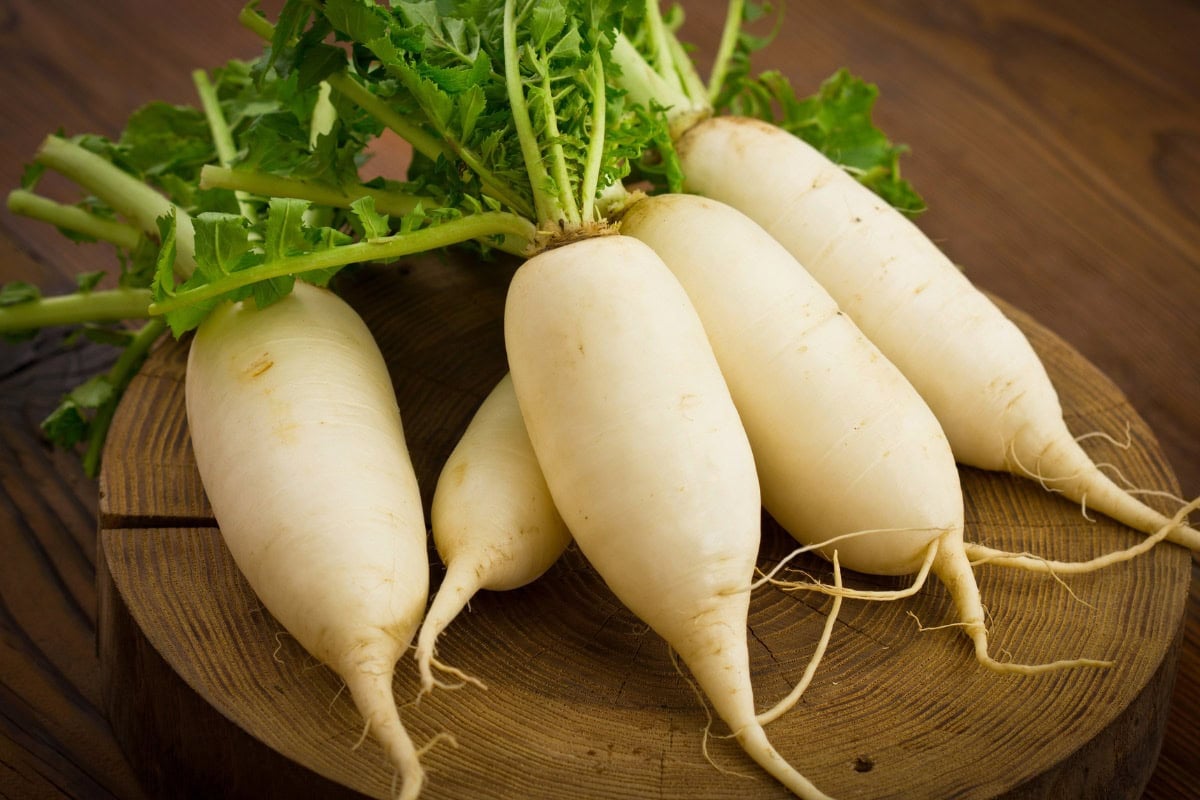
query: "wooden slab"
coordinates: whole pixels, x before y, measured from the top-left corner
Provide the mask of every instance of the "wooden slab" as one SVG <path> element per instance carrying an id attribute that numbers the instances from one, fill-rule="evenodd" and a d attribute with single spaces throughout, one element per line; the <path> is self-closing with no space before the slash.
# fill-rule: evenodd
<path id="1" fill-rule="evenodd" d="M 799 707 L 767 728 L 776 747 L 823 790 L 837 797 L 1138 798 L 1157 757 L 1173 679 L 1191 562 L 1184 550 L 1166 545 L 1131 563 L 1062 584 L 1046 577 L 990 567 L 977 570 L 997 653 L 1025 662 L 1084 656 L 1117 660 L 1112 670 L 1077 669 L 1032 677 L 998 676 L 977 666 L 965 639 L 952 629 L 920 630 L 952 621 L 952 607 L 940 585 L 897 603 L 846 602 L 821 669 Z M 154 796 L 390 796 L 391 772 L 371 740 L 356 748 L 362 724 L 332 672 L 315 664 L 257 603 L 220 540 L 192 462 L 183 409 L 184 341 L 157 352 L 133 386 L 116 419 L 100 484 L 100 641 L 108 707 L 118 738 Z M 615 600 L 577 551 L 571 550 L 543 579 L 521 591 L 482 594 L 441 640 L 440 657 L 482 679 L 490 688 L 439 692 L 415 705 L 416 669 L 402 661 L 394 686 L 407 723 L 419 743 L 450 732 L 458 745 L 438 744 L 423 758 L 429 772 L 426 798 L 783 798 L 789 796 L 724 738 L 708 739 L 709 764 L 702 748 L 706 715 L 686 681 L 674 669 L 665 645 Z M 511 263 L 424 259 L 348 275 L 339 290 L 364 314 L 388 359 L 427 504 L 440 466 L 478 403 L 505 370 L 500 319 Z M 1135 543 L 1141 536 L 1106 519 L 1086 520 L 1077 508 L 1028 481 L 964 469 L 969 540 L 1076 560 Z M 1175 491 L 1177 486 L 1150 431 L 1114 386 L 1058 338 L 1022 314 L 1006 307 L 1030 336 L 1060 390 L 1072 431 L 1130 435 L 1128 448 L 1094 437 L 1085 447 L 1137 485 Z M 775 703 L 803 673 L 830 604 L 824 597 L 758 590 L 750 615 L 751 656 L 760 707 Z M 767 518 L 760 564 L 770 565 L 793 545 Z M 854 586 L 901 587 L 904 580 L 852 576 Z M 827 566 L 813 559 L 801 565 L 827 578 Z M 433 562 L 434 587 L 443 571 Z"/>

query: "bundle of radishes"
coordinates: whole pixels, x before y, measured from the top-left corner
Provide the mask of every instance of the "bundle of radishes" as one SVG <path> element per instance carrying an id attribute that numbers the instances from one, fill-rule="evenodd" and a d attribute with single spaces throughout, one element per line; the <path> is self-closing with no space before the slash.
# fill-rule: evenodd
<path id="1" fill-rule="evenodd" d="M 754 79 L 726 68 L 739 51 L 742 4 L 734 1 L 712 81 L 703 83 L 655 3 L 507 0 L 504 4 L 289 0 L 275 25 L 248 8 L 241 21 L 271 43 L 260 60 L 196 75 L 200 109 L 152 106 L 137 113 L 121 140 L 48 138 L 35 163 L 74 179 L 90 198 L 83 206 L 59 206 L 27 186 L 10 194 L 10 208 L 117 246 L 125 254 L 121 288 L 43 299 L 28 287 L 7 287 L 0 331 L 148 318 L 111 372 L 67 401 L 48 426 L 62 444 L 88 441 L 92 469 L 119 391 L 167 324 L 177 336 L 194 329 L 187 369 L 187 415 L 198 467 L 229 551 L 266 608 L 314 655 L 337 671 L 399 773 L 401 798 L 419 794 L 424 774 L 391 692 L 394 667 L 414 641 L 423 690 L 474 679 L 469 666 L 440 663 L 435 639 L 478 590 L 517 588 L 541 576 L 573 540 L 617 597 L 668 642 L 747 754 L 800 797 L 825 796 L 772 748 L 762 726 L 785 712 L 811 678 L 831 625 L 801 686 L 769 711 L 759 712 L 752 690 L 745 628 L 765 509 L 802 544 L 834 561 L 834 584 L 803 585 L 841 597 L 893 600 L 915 593 L 931 572 L 948 588 L 979 663 L 1007 673 L 1110 665 L 1083 657 L 1035 665 L 994 660 L 971 560 L 1058 571 L 1098 569 L 1166 539 L 1200 551 L 1200 534 L 1182 520 L 1193 502 L 1169 520 L 1119 488 L 1092 464 L 1066 428 L 1054 389 L 1024 336 L 889 200 L 910 211 L 920 203 L 895 173 L 895 148 L 881 147 L 878 164 L 840 164 L 782 126 L 713 109 L 768 113 L 791 89 L 777 76 Z M 449 246 L 467 246 L 526 258 L 509 287 L 504 329 L 510 372 L 486 400 L 440 474 L 429 522 L 447 574 L 428 610 L 427 526 L 385 362 L 360 319 L 325 286 L 341 267 Z M 995 551 L 966 542 L 958 464 L 1019 473 L 1152 536 L 1130 550 L 1078 565 Z M 411 142 L 415 156 L 406 180 L 362 183 L 357 170 L 370 144 L 387 128 Z M 909 590 L 870 593 L 842 588 L 838 567 L 879 575 L 916 575 Z M 864 85 L 841 72 L 808 103 L 835 104 Z M 166 117 L 193 140 L 153 144 L 138 131 Z"/>

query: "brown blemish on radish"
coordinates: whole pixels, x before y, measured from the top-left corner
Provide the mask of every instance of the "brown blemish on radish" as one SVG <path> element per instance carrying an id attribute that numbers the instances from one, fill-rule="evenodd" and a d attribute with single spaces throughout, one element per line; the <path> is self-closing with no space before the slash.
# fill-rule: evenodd
<path id="1" fill-rule="evenodd" d="M 254 360 L 245 370 L 249 378 L 257 378 L 264 374 L 274 366 L 274 362 L 268 353 L 264 353 Z"/>

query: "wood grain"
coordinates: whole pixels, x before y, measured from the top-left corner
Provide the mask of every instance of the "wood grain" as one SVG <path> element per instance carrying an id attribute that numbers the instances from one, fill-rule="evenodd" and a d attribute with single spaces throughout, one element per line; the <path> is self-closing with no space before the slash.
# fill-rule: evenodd
<path id="1" fill-rule="evenodd" d="M 1159 747 L 1176 659 L 1191 559 L 1176 548 L 1159 548 L 1147 559 L 1061 585 L 1044 576 L 984 567 L 979 577 L 991 615 L 995 652 L 1032 662 L 1084 655 L 1118 660 L 1115 671 L 1081 670 L 1026 679 L 997 676 L 977 667 L 965 642 L 951 631 L 919 632 L 917 622 L 939 626 L 954 617 L 945 592 L 932 586 L 910 603 L 851 604 L 802 707 L 770 728 L 774 744 L 833 796 L 970 797 L 1138 797 Z M 704 763 L 701 746 L 705 716 L 690 687 L 674 669 L 664 643 L 618 603 L 575 550 L 544 577 L 522 591 L 481 595 L 444 638 L 438 655 L 482 679 L 490 689 L 437 693 L 406 709 L 408 726 L 420 742 L 450 732 L 459 745 L 429 753 L 429 798 L 597 798 L 627 796 L 691 797 L 787 796 L 787 791 L 762 778 L 728 740 L 710 740 L 710 753 L 725 772 Z M 171 511 L 155 507 L 143 516 L 125 513 L 119 531 L 102 526 L 101 542 L 115 619 L 101 618 L 101 657 L 125 749 L 156 768 L 152 782 L 159 794 L 214 781 L 204 764 L 260 775 L 255 787 L 295 784 L 294 765 L 274 779 L 254 750 L 240 748 L 218 760 L 187 718 L 170 721 L 166 743 L 157 713 L 122 712 L 146 669 L 109 648 L 109 624 L 127 631 L 131 620 L 185 686 L 158 685 L 153 702 L 200 696 L 243 732 L 319 775 L 373 797 L 387 797 L 391 773 L 373 742 L 351 751 L 362 725 L 335 675 L 315 664 L 256 602 L 212 527 L 163 526 Z M 363 267 L 337 286 L 370 325 L 392 371 L 419 482 L 428 490 L 472 411 L 504 371 L 501 314 L 511 264 L 424 258 L 389 267 Z M 1107 520 L 1092 521 L 1030 481 L 964 469 L 970 538 L 1008 549 L 1078 560 L 1135 542 L 1139 536 Z M 181 347 L 166 349 L 137 381 L 115 424 L 121 433 L 105 456 L 103 522 L 108 502 L 141 497 L 144 476 L 170 471 L 186 462 L 177 419 L 183 415 Z M 1107 455 L 1138 484 L 1174 487 L 1154 437 L 1108 380 L 1031 319 L 1010 309 L 1025 326 L 1057 384 L 1075 430 L 1106 429 L 1125 416 L 1133 418 L 1130 447 Z M 752 667 L 762 704 L 787 692 L 803 671 L 829 602 L 768 589 L 756 595 L 751 614 Z M 766 569 L 793 548 L 792 542 L 768 518 L 759 565 Z M 403 703 L 417 697 L 414 665 L 405 660 L 398 672 L 395 691 Z M 855 576 L 858 585 L 899 587 L 904 581 Z M 801 566 L 828 579 L 828 568 L 813 558 Z M 186 749 L 178 739 L 200 739 L 205 747 Z M 187 776 L 184 784 L 165 783 L 166 774 Z"/>
<path id="2" fill-rule="evenodd" d="M 1099 4 L 1073 0 L 904 0 L 790 1 L 779 39 L 757 62 L 780 69 L 800 87 L 809 87 L 843 64 L 882 86 L 877 116 L 887 131 L 913 148 L 902 164 L 931 205 L 920 222 L 979 284 L 1026 311 L 1112 378 L 1156 435 L 1186 497 L 1200 493 L 1200 407 L 1193 401 L 1200 379 L 1200 345 L 1195 310 L 1200 297 L 1200 60 L 1200 7 L 1184 0 L 1117 0 Z M 98 490 L 71 455 L 51 453 L 35 433 L 37 423 L 78 380 L 112 358 L 104 347 L 77 343 L 60 356 L 57 332 L 27 346 L 0 346 L 0 565 L 0 796 L 19 798 L 140 798 L 141 792 L 113 739 L 103 712 L 96 645 L 95 532 Z M 42 136 L 56 129 L 114 134 L 133 107 L 153 99 L 192 103 L 191 69 L 255 52 L 257 44 L 232 21 L 241 0 L 186 3 L 5 0 L 0 6 L 0 93 L 6 102 L 0 121 L 0 182 L 12 187 Z M 1200 569 L 1194 565 L 1179 670 L 1164 746 L 1145 796 L 1154 800 L 1200 797 L 1194 769 L 1200 725 Z M 0 280 L 27 279 L 55 292 L 69 289 L 74 272 L 115 265 L 110 253 L 68 243 L 47 227 L 0 212 Z M 721 3 L 686 2 L 689 33 L 705 49 L 716 39 Z"/>

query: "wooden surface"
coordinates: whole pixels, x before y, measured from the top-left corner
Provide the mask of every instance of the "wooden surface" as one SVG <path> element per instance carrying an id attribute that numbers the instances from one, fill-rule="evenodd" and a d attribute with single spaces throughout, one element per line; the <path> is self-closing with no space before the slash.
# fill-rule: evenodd
<path id="1" fill-rule="evenodd" d="M 783 39 L 759 63 L 783 69 L 799 86 L 810 86 L 842 64 L 882 86 L 878 119 L 891 134 L 913 148 L 903 167 L 931 204 L 920 223 L 979 284 L 1033 315 L 1112 379 L 1157 436 L 1186 496 L 1200 494 L 1200 323 L 1194 310 L 1200 297 L 1200 55 L 1200 10 L 1194 3 L 1122 0 L 1101 4 L 1071 1 L 790 3 Z M 119 751 L 102 707 L 96 640 L 96 483 L 83 477 L 73 457 L 49 452 L 36 436 L 36 424 L 63 391 L 107 362 L 108 352 L 79 344 L 62 351 L 56 333 L 0 351 L 0 598 L 0 797 L 141 797 L 133 771 Z M 114 134 L 133 107 L 152 98 L 191 102 L 190 69 L 256 50 L 256 43 L 231 21 L 239 3 L 167 4 L 122 0 L 101 4 L 22 1 L 0 5 L 0 98 L 0 179 L 11 187 L 42 136 L 57 128 Z M 1146 798 L 1200 797 L 1193 769 L 1200 741 L 1200 583 L 1193 579 L 1166 737 Z M 0 280 L 28 279 L 54 291 L 68 288 L 73 272 L 113 264 L 109 254 L 67 244 L 41 225 L 0 214 Z M 716 4 L 691 3 L 689 31 L 702 44 L 714 39 Z"/>
<path id="2" fill-rule="evenodd" d="M 966 640 L 952 631 L 920 633 L 913 618 L 934 626 L 954 618 L 945 592 L 933 587 L 900 604 L 848 603 L 820 672 L 800 707 L 767 728 L 775 747 L 834 797 L 1137 798 L 1149 777 L 1165 723 L 1192 560 L 1180 549 L 1162 548 L 1128 566 L 1069 582 L 1077 600 L 1051 579 L 984 567 L 978 572 L 992 624 L 994 653 L 1032 663 L 1080 655 L 1113 659 L 1117 670 L 1080 670 L 1031 678 L 995 675 L 976 667 Z M 361 724 L 332 672 L 318 667 L 260 606 L 220 540 L 195 473 L 183 417 L 184 342 L 161 351 L 131 388 L 114 426 L 101 483 L 99 642 L 108 706 L 120 741 L 158 797 L 221 787 L 228 796 L 289 797 L 299 782 L 328 779 L 325 791 L 339 797 L 343 785 L 373 797 L 387 798 L 391 772 L 373 741 L 352 752 Z M 726 739 L 708 744 L 719 771 L 702 762 L 703 711 L 671 663 L 663 641 L 620 605 L 575 550 L 539 580 L 521 591 L 481 594 L 443 636 L 438 656 L 483 680 L 490 689 L 438 693 L 405 710 L 407 725 L 419 743 L 449 731 L 459 746 L 435 748 L 425 759 L 430 779 L 423 797 L 539 800 L 626 797 L 786 798 L 787 790 L 767 779 Z M 365 318 L 388 361 L 427 507 L 439 468 L 476 406 L 504 372 L 501 316 L 509 266 L 427 258 L 388 268 L 369 268 L 339 283 L 339 291 Z M 1088 523 L 1075 508 L 1029 482 L 967 469 L 964 479 L 970 537 L 1009 550 L 1038 552 L 1073 561 L 1115 549 L 1140 538 L 1113 522 Z M 1132 445 L 1119 459 L 1124 472 L 1139 485 L 1173 484 L 1150 434 L 1112 384 L 1058 339 L 1015 311 L 1059 387 L 1072 428 L 1105 430 L 1130 417 Z M 766 588 L 755 593 L 750 611 L 751 669 L 763 708 L 786 693 L 802 673 L 831 603 Z M 758 566 L 769 570 L 795 543 L 768 520 Z M 416 668 L 405 660 L 394 685 L 402 704 L 417 695 Z M 907 581 L 848 577 L 852 586 L 898 588 Z M 812 556 L 796 566 L 828 578 L 827 566 Z"/>

